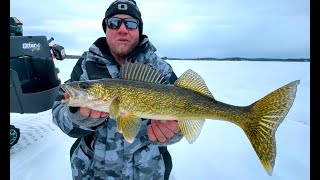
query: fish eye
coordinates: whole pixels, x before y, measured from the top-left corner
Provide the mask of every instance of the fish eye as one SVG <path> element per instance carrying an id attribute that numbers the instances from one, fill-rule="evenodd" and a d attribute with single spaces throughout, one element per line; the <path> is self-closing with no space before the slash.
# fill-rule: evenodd
<path id="1" fill-rule="evenodd" d="M 89 86 L 89 83 L 85 82 L 82 82 L 79 84 L 80 88 L 85 89 L 89 88 L 90 84 Z"/>

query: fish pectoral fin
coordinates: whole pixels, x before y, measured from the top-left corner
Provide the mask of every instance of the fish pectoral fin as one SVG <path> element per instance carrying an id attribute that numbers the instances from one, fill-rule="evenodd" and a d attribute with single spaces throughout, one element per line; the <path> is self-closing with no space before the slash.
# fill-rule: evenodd
<path id="1" fill-rule="evenodd" d="M 126 141 L 127 141 L 130 143 L 132 143 L 133 142 L 135 137 L 138 133 L 140 128 L 141 122 L 141 118 L 138 117 L 132 114 L 124 114 L 126 115 L 122 115 L 118 116 L 117 121 L 117 127 L 119 131 L 120 132 L 122 133 Z"/>
<path id="2" fill-rule="evenodd" d="M 179 126 L 183 134 L 186 139 L 190 144 L 196 141 L 196 140 L 200 134 L 202 128 L 205 121 L 206 120 L 178 120 Z"/>
<path id="3" fill-rule="evenodd" d="M 115 119 L 119 116 L 120 112 L 119 114 L 120 111 L 119 110 L 119 104 L 120 102 L 118 97 L 115 97 L 112 101 L 110 106 L 109 113 L 110 118 Z"/>

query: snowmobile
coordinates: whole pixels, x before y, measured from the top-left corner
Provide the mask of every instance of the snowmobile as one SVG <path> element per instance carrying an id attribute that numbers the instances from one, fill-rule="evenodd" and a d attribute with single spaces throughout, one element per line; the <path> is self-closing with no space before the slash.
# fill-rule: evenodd
<path id="1" fill-rule="evenodd" d="M 51 109 L 61 84 L 60 78 L 58 77 L 59 69 L 55 67 L 54 60 L 63 60 L 66 56 L 64 47 L 58 44 L 49 45 L 55 39 L 53 38 L 47 39 L 46 35 L 30 36 L 24 36 L 23 33 L 22 22 L 15 17 L 10 17 L 10 112 L 23 114 L 26 113 L 37 113 Z M 17 143 L 20 137 L 20 129 L 10 124 L 10 148 Z"/>

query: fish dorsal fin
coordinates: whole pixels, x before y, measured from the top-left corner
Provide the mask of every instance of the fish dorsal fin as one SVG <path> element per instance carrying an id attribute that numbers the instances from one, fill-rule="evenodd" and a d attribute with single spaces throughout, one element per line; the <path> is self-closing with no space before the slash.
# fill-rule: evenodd
<path id="1" fill-rule="evenodd" d="M 205 82 L 201 76 L 192 70 L 190 69 L 186 71 L 175 81 L 174 85 L 180 87 L 191 90 L 195 92 L 211 98 L 214 99 L 213 95 L 211 93 L 205 83 Z"/>
<path id="2" fill-rule="evenodd" d="M 153 69 L 150 65 L 141 63 L 136 61 L 132 63 L 127 61 L 126 63 L 122 65 L 120 69 L 119 78 L 128 80 L 141 81 L 153 83 L 164 83 L 165 79 L 162 73 L 158 70 Z"/>

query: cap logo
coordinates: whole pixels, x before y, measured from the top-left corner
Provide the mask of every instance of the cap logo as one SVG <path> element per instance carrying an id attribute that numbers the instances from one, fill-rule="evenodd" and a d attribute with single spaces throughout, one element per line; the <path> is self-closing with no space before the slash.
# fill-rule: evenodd
<path id="1" fill-rule="evenodd" d="M 120 3 L 119 5 L 118 3 L 118 10 L 127 10 L 128 8 L 127 4 Z"/>

